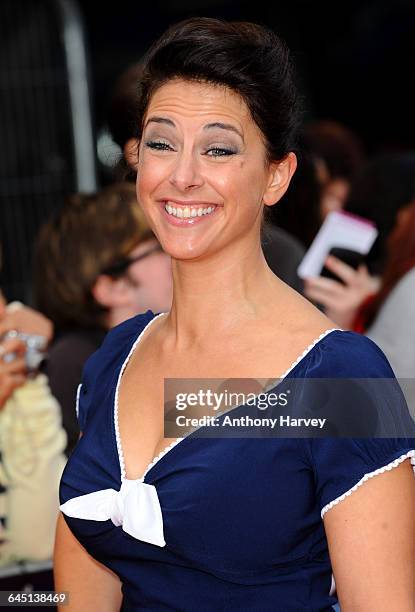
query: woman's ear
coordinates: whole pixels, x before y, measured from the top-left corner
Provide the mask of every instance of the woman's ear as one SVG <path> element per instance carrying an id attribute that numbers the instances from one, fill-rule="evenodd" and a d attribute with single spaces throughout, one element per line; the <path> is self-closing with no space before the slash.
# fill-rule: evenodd
<path id="1" fill-rule="evenodd" d="M 137 171 L 138 163 L 138 158 L 139 140 L 135 138 L 130 138 L 125 144 L 123 150 L 124 156 L 127 163 L 131 168 Z"/>
<path id="2" fill-rule="evenodd" d="M 263 203 L 267 206 L 271 206 L 280 200 L 287 190 L 297 166 L 297 157 L 293 152 L 289 152 L 281 161 L 270 163 L 270 175 L 268 185 L 263 197 Z"/>

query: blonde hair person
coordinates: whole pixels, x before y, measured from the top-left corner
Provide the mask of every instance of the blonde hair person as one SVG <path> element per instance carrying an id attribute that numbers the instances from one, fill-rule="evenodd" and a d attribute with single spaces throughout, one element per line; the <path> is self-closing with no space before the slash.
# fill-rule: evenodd
<path id="1" fill-rule="evenodd" d="M 62 427 L 60 407 L 52 395 L 45 374 L 39 374 L 28 379 L 25 361 L 26 344 L 16 338 L 0 340 L 0 567 L 23 561 L 37 561 L 50 559 L 53 551 L 54 526 L 58 512 L 58 485 L 66 460 L 63 450 L 66 444 L 66 435 Z M 11 324 L 7 319 L 6 303 L 0 292 L 0 324 L 4 328 Z M 29 321 L 28 315 L 36 313 L 24 313 L 25 332 L 39 325 L 40 317 L 35 316 Z M 23 322 L 23 312 L 19 321 Z M 7 356 L 15 356 L 10 361 Z"/>

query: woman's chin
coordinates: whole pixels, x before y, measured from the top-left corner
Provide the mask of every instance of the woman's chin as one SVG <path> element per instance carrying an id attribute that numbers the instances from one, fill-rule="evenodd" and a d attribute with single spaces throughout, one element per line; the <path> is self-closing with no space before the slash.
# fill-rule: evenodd
<path id="1" fill-rule="evenodd" d="M 196 244 L 171 241 L 162 242 L 163 250 L 175 260 L 191 260 L 200 259 L 207 255 L 208 255 L 209 249 L 206 245 L 202 245 L 199 240 Z"/>
<path id="2" fill-rule="evenodd" d="M 205 253 L 199 249 L 195 249 L 191 250 L 187 249 L 179 248 L 176 249 L 172 249 L 168 251 L 169 255 L 176 261 L 190 261 L 195 260 L 202 259 Z"/>

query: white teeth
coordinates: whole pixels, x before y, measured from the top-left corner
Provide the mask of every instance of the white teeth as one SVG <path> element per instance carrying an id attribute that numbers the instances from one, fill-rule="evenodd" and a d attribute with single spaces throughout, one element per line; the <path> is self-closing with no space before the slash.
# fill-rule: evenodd
<path id="1" fill-rule="evenodd" d="M 167 213 L 178 218 L 193 218 L 197 216 L 207 215 L 211 213 L 215 210 L 215 206 L 211 206 L 203 208 L 187 207 L 189 206 L 183 207 L 185 208 L 171 206 L 167 201 L 165 204 L 165 209 Z"/>

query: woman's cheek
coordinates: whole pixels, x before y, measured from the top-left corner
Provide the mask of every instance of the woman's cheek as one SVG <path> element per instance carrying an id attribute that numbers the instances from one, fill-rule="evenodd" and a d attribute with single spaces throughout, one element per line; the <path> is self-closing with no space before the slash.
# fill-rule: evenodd
<path id="1" fill-rule="evenodd" d="M 214 172 L 210 172 L 211 183 L 214 184 L 218 192 L 222 193 L 226 197 L 236 195 L 241 189 L 243 178 L 234 164 L 223 164 L 223 167 L 215 168 Z M 208 177 L 210 175 L 206 173 Z"/>
<path id="2" fill-rule="evenodd" d="M 137 194 L 139 201 L 145 205 L 148 199 L 159 185 L 162 180 L 162 174 L 156 164 L 152 164 L 144 161 L 138 168 L 137 179 Z"/>
<path id="3" fill-rule="evenodd" d="M 248 213 L 249 205 L 254 206 L 252 212 L 255 216 L 256 205 L 261 199 L 260 193 L 258 187 L 257 173 L 253 172 L 247 164 L 239 163 L 228 169 L 220 178 L 220 186 L 221 192 L 227 194 L 227 199 L 233 200 L 241 204 L 244 212 Z"/>

